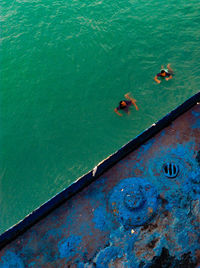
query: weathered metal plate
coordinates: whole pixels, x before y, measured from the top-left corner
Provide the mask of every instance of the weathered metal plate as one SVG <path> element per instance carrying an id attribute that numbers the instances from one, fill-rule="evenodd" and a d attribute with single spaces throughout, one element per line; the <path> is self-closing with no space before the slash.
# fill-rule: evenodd
<path id="1" fill-rule="evenodd" d="M 200 105 L 196 105 L 173 121 L 171 125 L 164 129 L 137 149 L 130 153 L 120 161 L 106 171 L 95 181 L 76 194 L 22 234 L 5 246 L 0 253 L 0 267 L 135 267 L 196 267 L 200 262 L 200 150 Z M 174 172 L 173 176 L 167 176 L 165 168 L 166 162 L 169 174 Z M 174 169 L 175 164 L 178 170 Z"/>

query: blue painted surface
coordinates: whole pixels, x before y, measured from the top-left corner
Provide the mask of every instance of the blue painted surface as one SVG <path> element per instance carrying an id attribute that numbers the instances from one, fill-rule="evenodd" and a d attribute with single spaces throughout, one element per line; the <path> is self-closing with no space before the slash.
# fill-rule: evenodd
<path id="1" fill-rule="evenodd" d="M 72 235 L 67 238 L 68 239 L 64 239 L 60 241 L 59 241 L 58 245 L 59 255 L 60 253 L 60 258 L 65 258 L 69 260 L 71 258 L 76 254 L 77 254 L 77 249 L 79 245 L 81 240 L 80 236 Z"/>
<path id="2" fill-rule="evenodd" d="M 112 228 L 112 223 L 107 212 L 105 207 L 100 206 L 98 207 L 94 210 L 94 214 L 93 221 L 95 224 L 95 228 L 96 228 L 103 231 L 108 230 L 111 228 Z"/>
<path id="3" fill-rule="evenodd" d="M 198 130 L 200 123 L 200 113 L 198 112 L 193 111 L 192 114 L 196 117 L 196 121 L 192 126 L 192 128 L 195 128 L 193 129 L 197 128 Z"/>
<path id="4" fill-rule="evenodd" d="M 113 212 L 118 218 L 121 223 L 127 229 L 132 228 L 130 227 L 140 226 L 148 222 L 153 216 L 156 212 L 158 204 L 157 198 L 158 196 L 157 192 L 154 186 L 149 183 L 146 179 L 136 178 L 129 178 L 125 179 L 113 189 L 109 202 Z"/>
<path id="5" fill-rule="evenodd" d="M 8 250 L 9 251 L 6 251 L 4 256 L 2 257 L 0 265 L 0 268 L 25 268 L 25 267 L 22 260 L 21 259 L 17 254 L 13 252 Z"/>
<path id="6" fill-rule="evenodd" d="M 111 246 L 106 248 L 101 251 L 100 252 L 97 256 L 96 264 L 97 268 L 108 268 L 111 264 L 112 266 L 112 262 L 117 259 L 122 258 L 124 253 L 122 249 L 114 246 Z"/>
<path id="7" fill-rule="evenodd" d="M 135 149 L 142 145 L 156 134 L 162 129 L 161 135 L 163 136 L 165 132 L 164 128 L 171 124 L 175 119 L 183 114 L 193 107 L 196 103 L 200 102 L 200 92 L 199 92 L 187 100 L 155 124 L 124 146 L 98 166 L 98 168 L 94 177 L 92 171 L 91 171 L 82 177 L 75 183 L 74 183 L 60 193 L 58 194 L 39 208 L 29 215 L 22 221 L 1 235 L 0 236 L 0 249 L 4 247 L 8 243 L 24 232 L 38 221 L 44 217 L 54 209 L 55 209 L 73 195 L 85 187 L 92 182 L 108 169 L 112 167 L 115 163 L 124 157 Z"/>
<path id="8" fill-rule="evenodd" d="M 200 147 L 200 124 L 199 120 L 200 106 L 196 106 L 173 122 L 173 124 L 163 130 L 136 150 L 129 154 L 107 170 L 96 181 L 79 191 L 69 199 L 25 232 L 3 248 L 0 253 L 0 267 L 8 267 L 12 265 L 19 267 L 116 267 L 132 267 L 136 268 L 147 267 L 182 267 L 180 263 L 185 263 L 186 267 L 196 267 L 200 261 L 200 247 L 199 243 L 200 223 L 200 167 L 196 158 Z M 163 165 L 167 162 L 177 163 L 179 170 L 178 175 L 170 178 L 163 173 Z M 93 172 L 85 177 L 87 183 Z M 97 166 L 96 175 L 101 171 Z M 79 186 L 83 187 L 83 182 L 79 181 Z M 161 266 L 154 266 L 162 262 Z"/>

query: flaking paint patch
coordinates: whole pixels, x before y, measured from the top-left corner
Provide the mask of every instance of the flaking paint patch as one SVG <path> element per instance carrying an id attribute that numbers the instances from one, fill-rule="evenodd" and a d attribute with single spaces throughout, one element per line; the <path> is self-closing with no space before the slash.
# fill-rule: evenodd
<path id="1" fill-rule="evenodd" d="M 152 148 L 153 143 L 154 145 L 155 139 L 153 138 L 140 147 L 141 153 L 145 153 Z"/>
<path id="2" fill-rule="evenodd" d="M 81 241 L 81 240 L 80 236 L 75 235 L 71 235 L 66 239 L 62 239 L 64 240 L 59 241 L 58 245 L 59 255 L 60 258 L 67 258 L 65 259 L 70 260 L 73 256 L 77 254 L 78 250 L 78 247 Z"/>
<path id="3" fill-rule="evenodd" d="M 158 195 L 156 190 L 154 186 L 149 183 L 146 179 L 136 178 L 130 178 L 122 180 L 113 190 L 109 201 L 110 207 L 114 214 L 118 219 L 121 224 L 126 228 L 124 229 L 129 229 L 134 226 L 138 226 L 142 225 L 151 220 L 151 219 L 156 212 L 158 203 L 157 204 L 157 199 Z M 116 211 L 120 212 L 117 214 L 114 212 Z M 120 190 L 123 189 L 123 192 Z"/>
<path id="4" fill-rule="evenodd" d="M 25 268 L 24 264 L 22 260 L 16 253 L 9 250 L 8 249 L 5 253 L 5 255 L 1 257 L 0 264 L 0 268 L 12 268 L 10 267 L 16 268 L 14 267 L 19 268 Z"/>
<path id="5" fill-rule="evenodd" d="M 193 129 L 200 129 L 200 113 L 195 111 L 192 111 L 192 113 L 195 117 L 196 121 L 192 126 Z"/>
<path id="6" fill-rule="evenodd" d="M 110 265 L 114 260 L 118 258 L 122 258 L 122 257 L 124 253 L 122 249 L 118 247 L 112 246 L 110 246 L 100 251 L 97 256 L 96 265 L 97 268 L 106 268 L 110 267 Z"/>
<path id="7" fill-rule="evenodd" d="M 110 229 L 111 227 L 112 229 L 112 223 L 110 219 L 109 220 L 109 215 L 104 206 L 100 206 L 98 207 L 94 210 L 94 214 L 93 221 L 95 224 L 95 228 L 102 230 L 100 231 L 105 231 Z"/>

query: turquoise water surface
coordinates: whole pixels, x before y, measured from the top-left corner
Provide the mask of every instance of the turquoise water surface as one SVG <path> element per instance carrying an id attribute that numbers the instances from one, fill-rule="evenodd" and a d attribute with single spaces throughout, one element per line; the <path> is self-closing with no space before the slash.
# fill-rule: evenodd
<path id="1" fill-rule="evenodd" d="M 1 16 L 1 37 L 0 132 L 0 232 L 4 231 L 71 183 L 78 177 L 90 170 L 98 163 L 192 95 L 199 91 L 200 85 L 199 66 L 200 20 L 200 7 L 199 0 L 170 0 L 165 2 L 149 0 L 120 0 L 116 1 L 98 0 L 2 0 L 0 4 Z M 130 92 L 137 100 L 139 111 L 132 110 L 131 114 L 119 117 L 113 111 L 126 92 Z M 152 78 L 160 69 L 161 64 L 165 64 L 172 63 L 176 76 L 171 80 L 157 85 Z"/>

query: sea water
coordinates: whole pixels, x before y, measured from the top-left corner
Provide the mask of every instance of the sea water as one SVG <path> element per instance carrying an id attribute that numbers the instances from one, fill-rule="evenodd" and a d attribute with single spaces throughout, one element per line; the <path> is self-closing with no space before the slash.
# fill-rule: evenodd
<path id="1" fill-rule="evenodd" d="M 108 0 L 0 0 L 1 20 L 1 39 L 0 108 L 0 232 L 4 231 L 60 191 L 69 185 L 80 176 L 90 170 L 98 163 L 185 100 L 199 91 L 200 85 L 199 73 L 200 15 L 199 0 L 171 0 L 167 1 L 125 0 L 112 1 Z M 114 113 L 114 109 L 128 91 L 137 101 L 139 111 L 132 109 L 131 114 L 120 117 Z M 163 63 L 165 67 L 170 62 L 176 76 L 171 80 L 156 84 L 153 79 Z"/>

